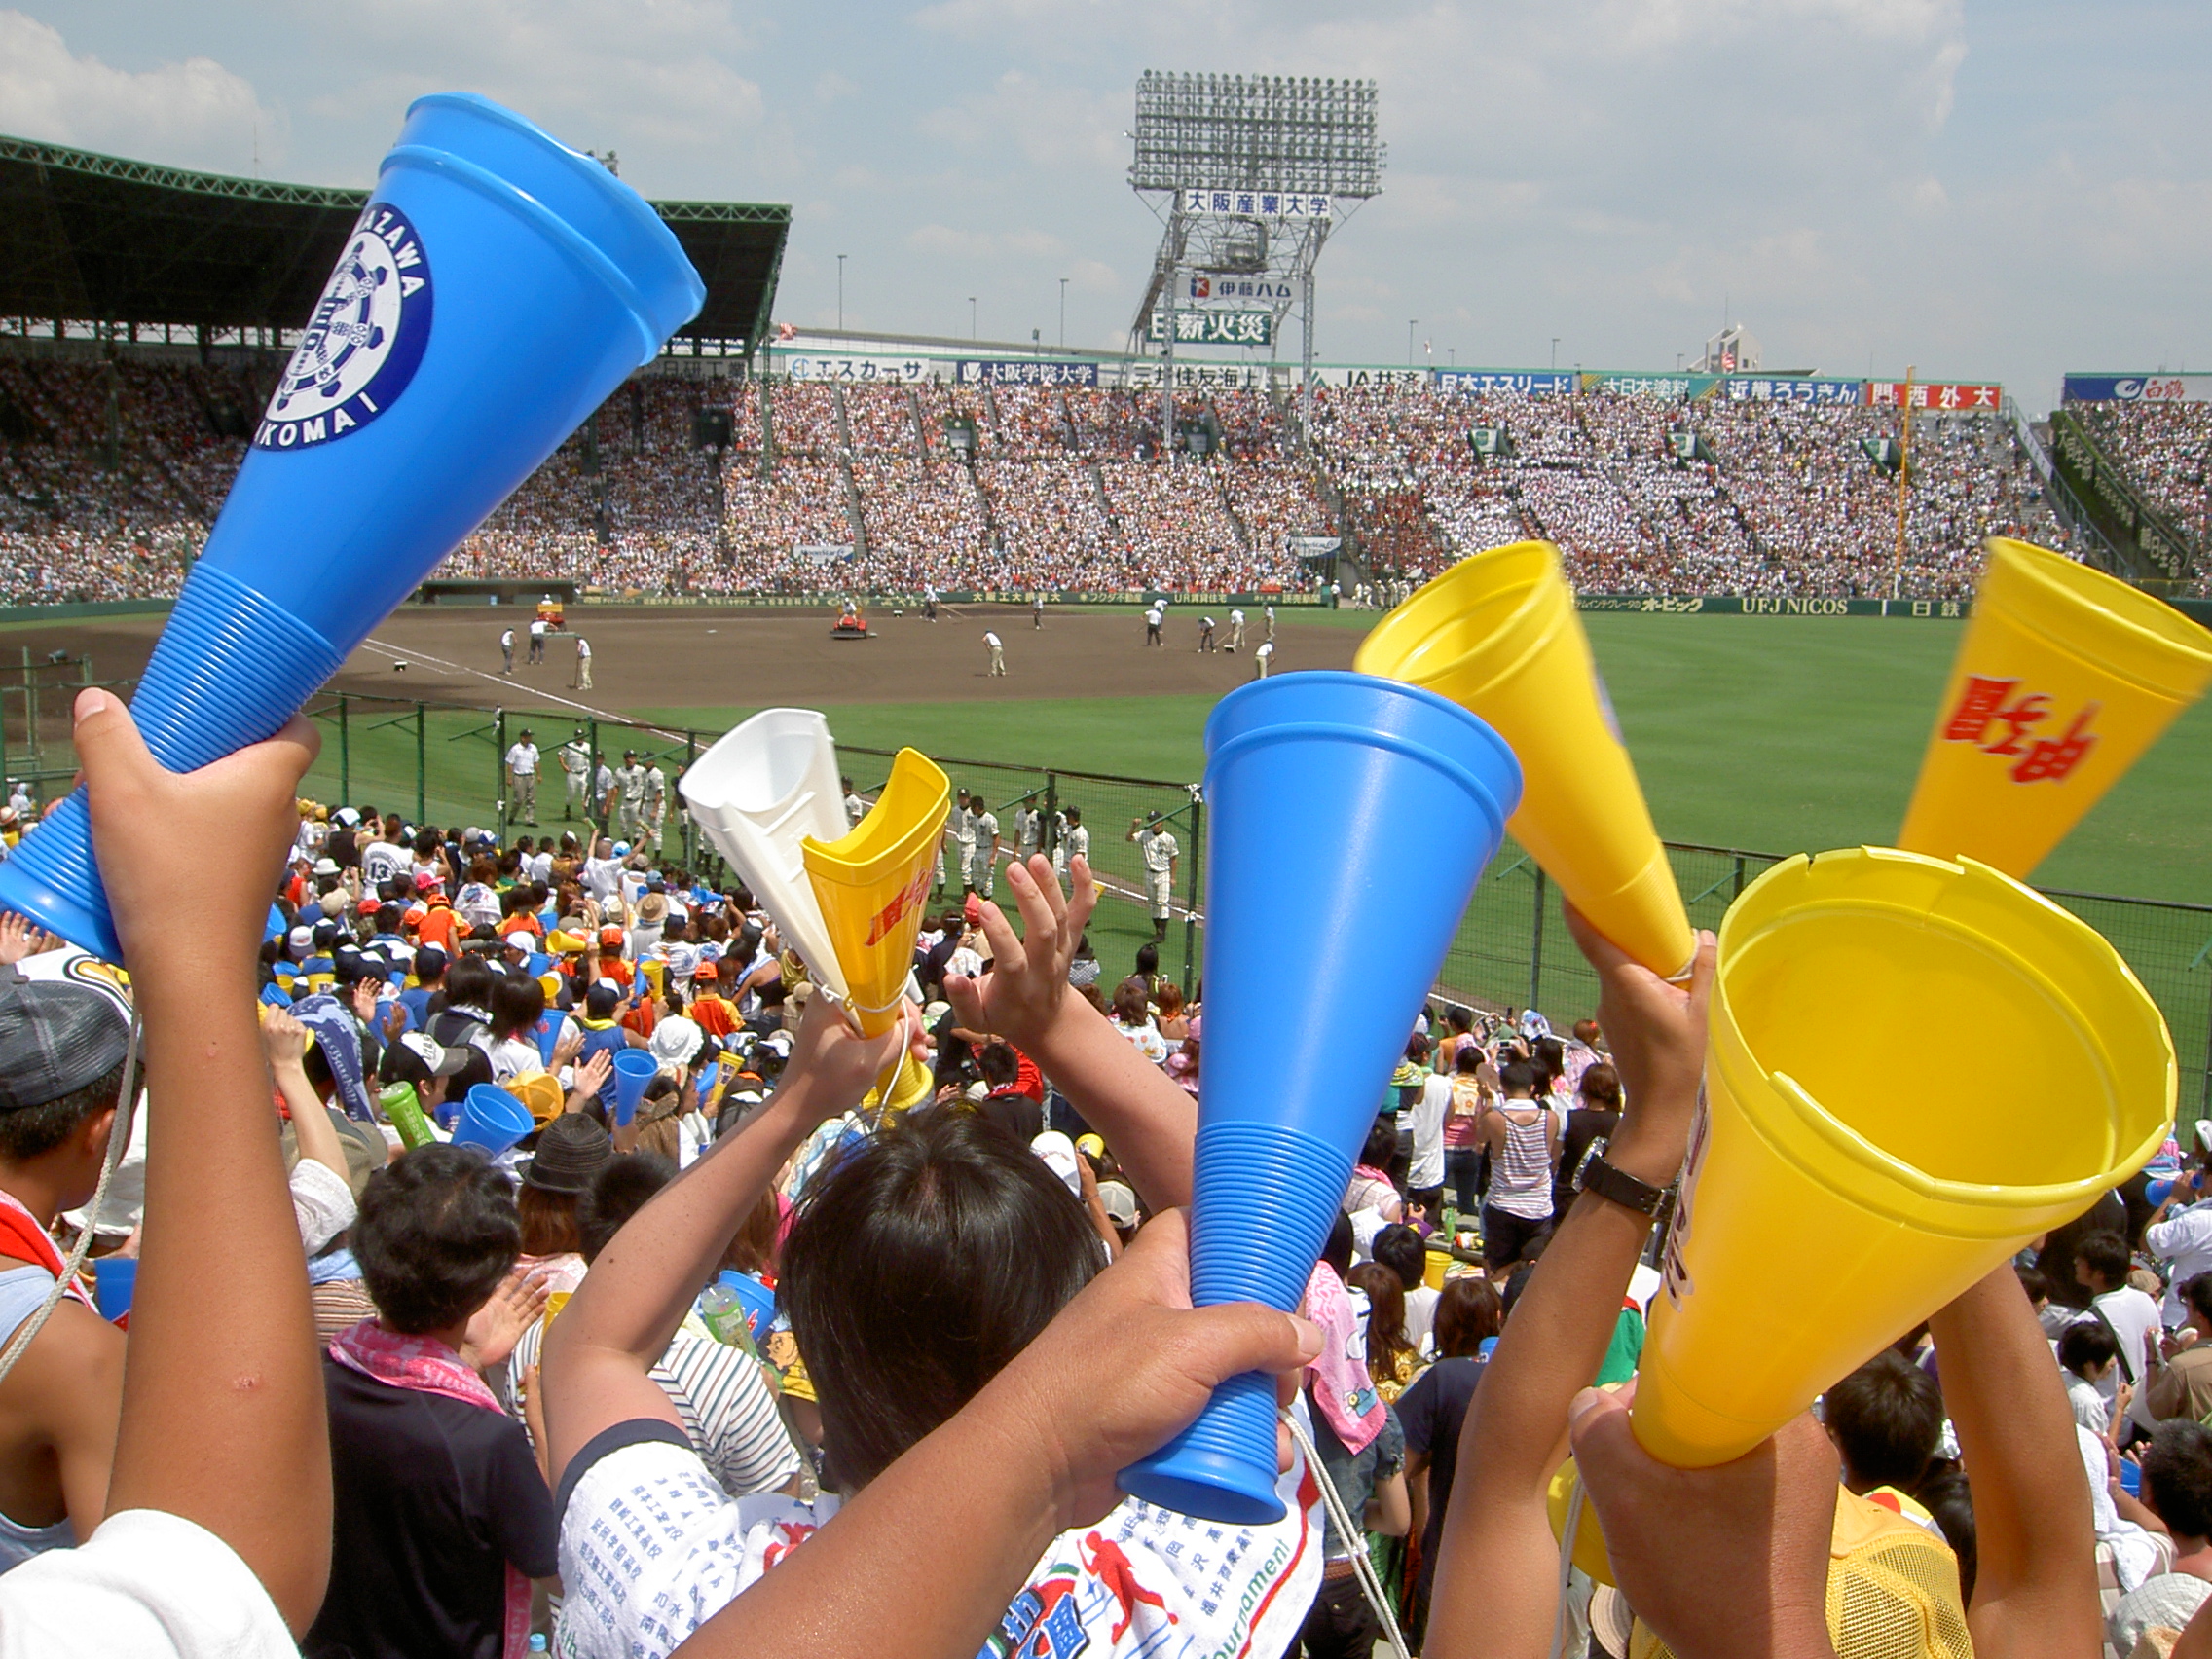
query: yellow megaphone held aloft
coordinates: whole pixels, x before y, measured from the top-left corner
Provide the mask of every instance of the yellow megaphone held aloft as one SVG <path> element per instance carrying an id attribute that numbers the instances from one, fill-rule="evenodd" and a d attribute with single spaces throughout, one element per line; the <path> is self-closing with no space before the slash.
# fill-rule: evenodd
<path id="1" fill-rule="evenodd" d="M 2072 1217 L 2150 1160 L 2169 1133 L 2176 1100 L 2177 1063 L 2163 1017 L 2116 950 L 2080 919 L 1994 868 L 1863 847 L 1782 862 L 1746 889 L 1722 923 L 1711 1014 L 1704 1105 L 1694 1131 L 1639 1374 L 1633 1428 L 1650 1455 L 1677 1467 L 1710 1467 L 1742 1456 L 1806 1408 L 1820 1392 L 2002 1263 L 2030 1237 Z M 1970 1037 L 1977 1060 L 1933 1088 L 1918 1086 L 1902 1060 L 1935 1027 Z"/>
<path id="2" fill-rule="evenodd" d="M 902 749 L 875 805 L 850 832 L 828 843 L 809 835 L 801 845 L 805 870 L 843 977 L 845 1000 L 862 1034 L 871 1037 L 892 1029 L 898 1018 L 940 838 L 950 809 L 950 785 L 940 769 L 915 750 Z"/>
<path id="3" fill-rule="evenodd" d="M 1684 905 L 1602 685 L 1556 547 L 1530 540 L 1473 555 L 1427 583 L 1377 624 L 1355 655 L 1355 669 L 1419 685 L 1458 703 L 1498 731 L 1519 757 L 1526 782 L 1522 801 L 1507 828 L 1597 929 L 1638 962 L 1666 977 L 1685 975 L 1696 947 Z"/>
<path id="4" fill-rule="evenodd" d="M 1970 857 L 2024 879 L 2212 680 L 2212 634 L 2166 604 L 2102 572 L 2018 540 L 1992 537 L 1970 622 L 1958 651 L 1898 844 L 1941 858 Z"/>

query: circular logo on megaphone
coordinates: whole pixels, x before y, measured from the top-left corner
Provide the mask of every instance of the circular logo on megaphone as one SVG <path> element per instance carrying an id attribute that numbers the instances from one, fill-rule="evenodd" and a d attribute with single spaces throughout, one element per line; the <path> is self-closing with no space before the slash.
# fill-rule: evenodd
<path id="1" fill-rule="evenodd" d="M 255 448 L 289 451 L 328 442 L 374 421 L 393 405 L 419 367 L 431 323 L 433 291 L 430 270 L 419 234 L 403 212 L 386 203 L 372 202 L 358 220 L 276 387 L 254 437 Z"/>

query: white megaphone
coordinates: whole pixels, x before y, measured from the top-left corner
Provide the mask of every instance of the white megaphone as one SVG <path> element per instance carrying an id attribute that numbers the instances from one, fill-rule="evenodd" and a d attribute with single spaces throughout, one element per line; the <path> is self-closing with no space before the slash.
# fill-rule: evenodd
<path id="1" fill-rule="evenodd" d="M 762 711 L 725 734 L 687 769 L 677 786 L 694 821 L 750 886 L 790 945 L 801 955 L 817 984 L 842 1002 L 848 991 L 832 940 L 805 867 L 801 847 L 808 836 L 824 844 L 839 841 L 849 833 L 833 744 L 825 716 L 814 710 L 775 708 Z"/>

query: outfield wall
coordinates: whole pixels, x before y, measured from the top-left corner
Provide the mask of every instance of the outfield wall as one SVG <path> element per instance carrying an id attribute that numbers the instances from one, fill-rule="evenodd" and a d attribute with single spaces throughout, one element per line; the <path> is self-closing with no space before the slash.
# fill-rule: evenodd
<path id="1" fill-rule="evenodd" d="M 1961 619 L 1971 614 L 1972 602 L 1956 600 L 1744 596 L 1740 595 L 1620 595 L 1579 593 L 1576 604 L 1580 610 L 1682 614 L 1730 614 L 1790 616 L 1884 616 L 1919 619 Z"/>

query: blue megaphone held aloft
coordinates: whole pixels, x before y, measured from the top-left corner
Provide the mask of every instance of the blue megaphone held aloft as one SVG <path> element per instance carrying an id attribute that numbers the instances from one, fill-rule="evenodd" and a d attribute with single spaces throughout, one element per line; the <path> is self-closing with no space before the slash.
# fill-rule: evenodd
<path id="1" fill-rule="evenodd" d="M 646 1090 L 658 1074 L 660 1064 L 647 1050 L 625 1048 L 615 1052 L 612 1060 L 616 1096 L 614 1122 L 618 1126 L 632 1122 Z"/>
<path id="2" fill-rule="evenodd" d="M 262 419 L 219 519 L 182 590 L 130 706 L 153 756 L 171 771 L 191 770 L 274 734 L 453 548 L 704 303 L 704 287 L 670 230 L 645 201 L 597 163 L 483 97 L 449 92 L 417 100 Z M 122 951 L 93 861 L 82 789 L 0 866 L 0 904 L 114 962 Z"/>
<path id="3" fill-rule="evenodd" d="M 1200 1094 L 1191 1242 L 1191 1291 L 1197 1307 L 1250 1300 L 1289 1311 L 1299 1304 L 1382 1095 L 1478 880 L 1522 794 L 1522 769 L 1507 745 L 1483 721 L 1443 698 L 1396 682 L 1351 673 L 1309 671 L 1254 682 L 1222 699 L 1206 724 L 1205 1086 Z M 1223 1383 L 1197 1420 L 1161 1450 L 1122 1472 L 1124 1492 L 1202 1520 L 1249 1526 L 1278 1520 L 1275 1380 L 1253 1373 Z M 1312 950 L 1313 940 L 1363 941 L 1360 949 Z"/>

